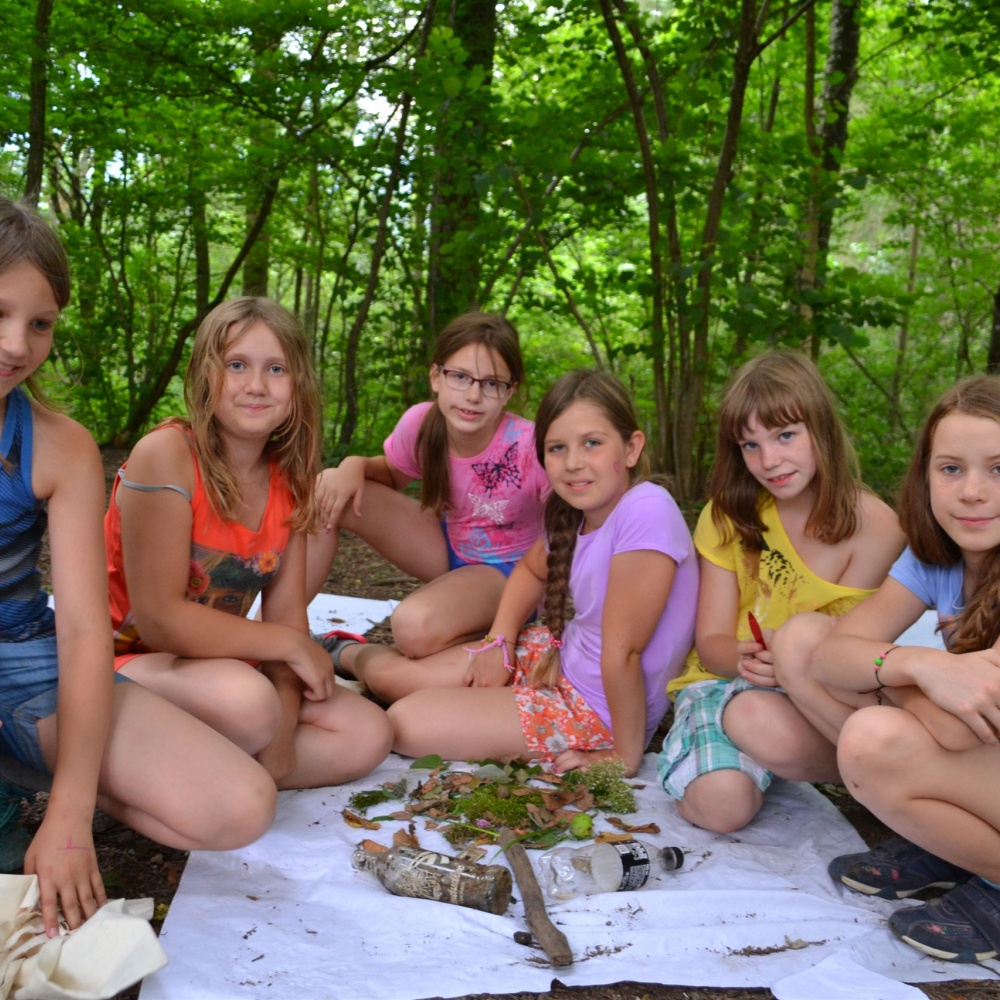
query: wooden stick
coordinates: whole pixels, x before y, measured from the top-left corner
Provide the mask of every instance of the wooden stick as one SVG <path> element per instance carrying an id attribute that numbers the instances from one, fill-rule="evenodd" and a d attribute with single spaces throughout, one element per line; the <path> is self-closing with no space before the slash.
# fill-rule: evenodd
<path id="1" fill-rule="evenodd" d="M 514 873 L 524 903 L 527 926 L 546 953 L 553 966 L 565 966 L 573 963 L 573 955 L 567 939 L 563 933 L 557 929 L 548 916 L 542 893 L 524 848 L 517 840 L 513 832 L 505 829 L 500 833 L 499 842 L 504 848 L 506 856 Z"/>

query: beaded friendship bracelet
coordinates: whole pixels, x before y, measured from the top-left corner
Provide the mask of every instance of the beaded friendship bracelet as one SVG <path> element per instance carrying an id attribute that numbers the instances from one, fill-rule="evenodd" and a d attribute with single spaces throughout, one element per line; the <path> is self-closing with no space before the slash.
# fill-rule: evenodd
<path id="1" fill-rule="evenodd" d="M 508 671 L 513 672 L 514 668 L 509 659 L 507 649 L 507 639 L 502 635 L 493 636 L 487 633 L 483 641 L 486 644 L 478 648 L 463 647 L 468 654 L 471 662 L 472 657 L 489 649 L 499 647 L 503 650 L 503 665 Z"/>
<path id="2" fill-rule="evenodd" d="M 891 646 L 880 655 L 877 655 L 874 659 L 874 668 L 875 679 L 878 686 L 874 691 L 877 704 L 882 705 L 881 691 L 887 686 L 882 682 L 879 671 L 885 660 L 894 649 L 899 648 L 898 646 Z"/>

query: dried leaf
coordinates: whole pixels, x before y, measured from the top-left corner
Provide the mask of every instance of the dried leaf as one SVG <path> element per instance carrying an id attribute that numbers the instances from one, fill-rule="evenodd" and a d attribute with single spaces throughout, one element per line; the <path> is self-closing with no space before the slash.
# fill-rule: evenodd
<path id="1" fill-rule="evenodd" d="M 351 827 L 372 830 L 377 830 L 381 828 L 381 825 L 368 820 L 346 808 L 342 810 L 342 815 L 346 823 Z"/>
<path id="2" fill-rule="evenodd" d="M 420 845 L 411 825 L 410 828 L 397 830 L 393 835 L 393 846 L 407 846 L 419 849 Z"/>
<path id="3" fill-rule="evenodd" d="M 659 827 L 655 822 L 651 822 L 644 824 L 630 824 L 624 821 L 619 816 L 608 816 L 607 822 L 617 828 L 631 834 L 659 834 L 661 831 Z"/>
<path id="4" fill-rule="evenodd" d="M 375 854 L 382 853 L 388 850 L 388 848 L 381 844 L 368 838 L 364 838 L 360 843 L 359 846 L 363 848 L 366 852 Z"/>

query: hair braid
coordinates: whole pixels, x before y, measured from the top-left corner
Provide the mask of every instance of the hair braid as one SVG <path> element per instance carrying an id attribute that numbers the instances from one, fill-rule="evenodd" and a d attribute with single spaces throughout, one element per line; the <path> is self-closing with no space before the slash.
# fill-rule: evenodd
<path id="1" fill-rule="evenodd" d="M 581 516 L 581 513 L 552 492 L 547 500 L 545 510 L 545 529 L 548 542 L 547 575 L 544 599 L 544 622 L 555 639 L 562 639 L 566 624 L 574 615 L 569 585 L 571 568 Z M 535 662 L 527 682 L 533 686 L 554 686 L 560 677 L 561 665 L 558 647 L 552 646 Z"/>

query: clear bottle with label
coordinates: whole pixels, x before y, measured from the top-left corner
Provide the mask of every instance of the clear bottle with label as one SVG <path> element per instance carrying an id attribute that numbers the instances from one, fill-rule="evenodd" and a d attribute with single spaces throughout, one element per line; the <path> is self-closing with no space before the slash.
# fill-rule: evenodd
<path id="1" fill-rule="evenodd" d="M 352 859 L 354 869 L 373 873 L 388 891 L 397 895 L 441 901 L 477 909 L 499 915 L 507 909 L 511 896 L 513 884 L 510 870 L 501 865 L 483 865 L 459 860 L 437 852 L 401 845 L 382 851 L 371 851 L 358 844 Z"/>
<path id="2" fill-rule="evenodd" d="M 583 895 L 640 889 L 648 883 L 654 874 L 678 870 L 683 865 L 683 852 L 677 847 L 659 848 L 645 841 L 631 840 L 601 842 L 577 848 L 563 846 L 551 849 L 541 856 L 538 863 L 539 881 L 550 898 L 557 900 L 567 900 Z"/>

